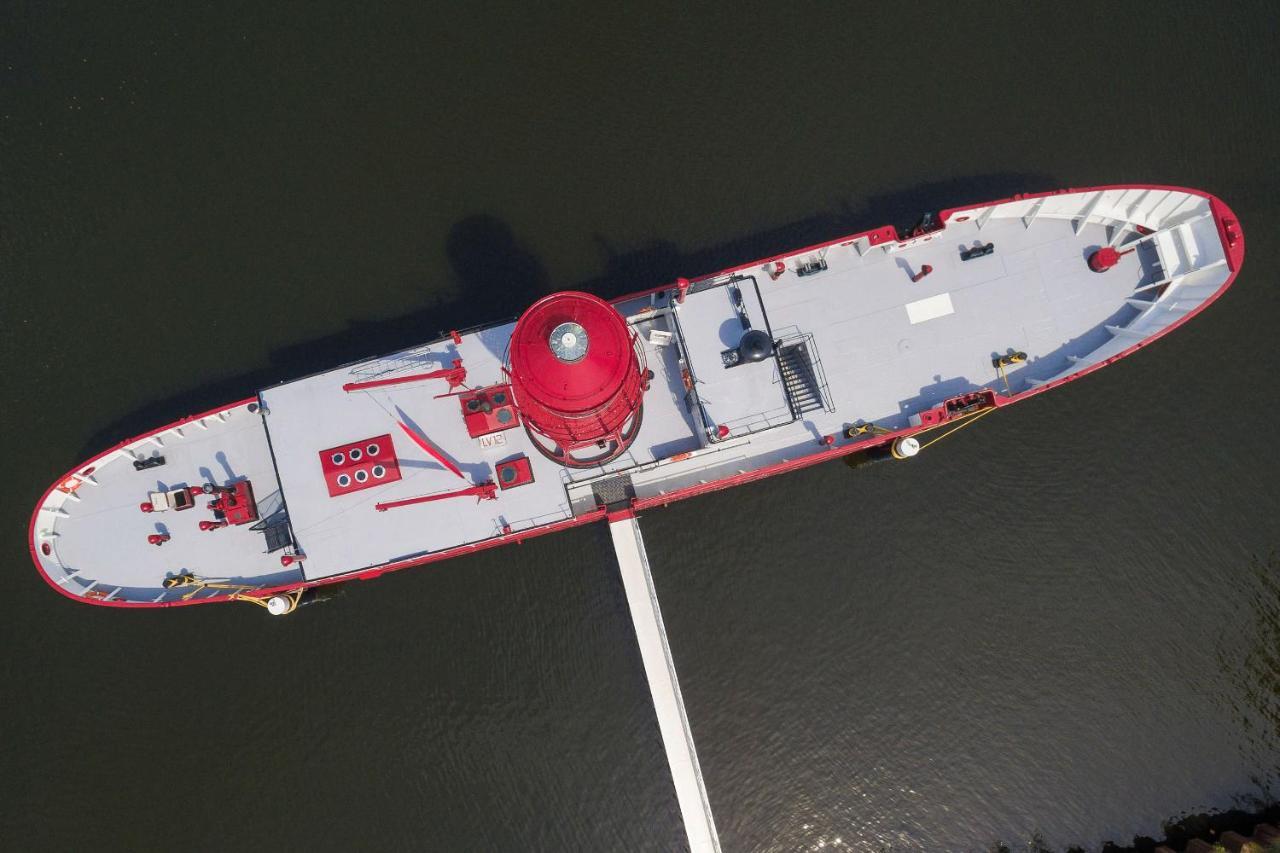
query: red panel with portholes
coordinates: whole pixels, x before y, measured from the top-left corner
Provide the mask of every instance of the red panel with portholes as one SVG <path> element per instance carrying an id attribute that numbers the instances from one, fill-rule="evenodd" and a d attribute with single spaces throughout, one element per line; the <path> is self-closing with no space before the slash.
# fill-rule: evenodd
<path id="1" fill-rule="evenodd" d="M 498 463 L 495 468 L 499 487 L 504 490 L 535 482 L 529 458 L 523 454 L 516 457 Z"/>
<path id="2" fill-rule="evenodd" d="M 520 418 L 513 401 L 509 385 L 496 385 L 475 390 L 459 395 L 464 421 L 470 437 L 475 438 L 519 426 Z"/>
<path id="3" fill-rule="evenodd" d="M 330 496 L 334 497 L 402 479 L 390 433 L 371 438 L 320 451 L 320 461 Z"/>

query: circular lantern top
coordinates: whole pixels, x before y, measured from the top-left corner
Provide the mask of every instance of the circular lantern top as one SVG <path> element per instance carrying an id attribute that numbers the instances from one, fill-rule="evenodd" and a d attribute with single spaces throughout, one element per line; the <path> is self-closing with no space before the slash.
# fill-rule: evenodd
<path id="1" fill-rule="evenodd" d="M 597 297 L 582 292 L 563 292 L 547 296 L 535 303 L 520 317 L 512 334 L 509 357 L 511 377 L 517 386 L 522 405 L 532 402 L 555 412 L 571 415 L 591 412 L 613 401 L 639 370 L 630 332 L 623 317 L 610 305 Z"/>
<path id="2" fill-rule="evenodd" d="M 579 361 L 586 355 L 588 344 L 588 337 L 584 328 L 576 322 L 566 322 L 559 325 L 552 331 L 549 341 L 549 345 L 557 358 L 566 363 L 571 363 Z"/>

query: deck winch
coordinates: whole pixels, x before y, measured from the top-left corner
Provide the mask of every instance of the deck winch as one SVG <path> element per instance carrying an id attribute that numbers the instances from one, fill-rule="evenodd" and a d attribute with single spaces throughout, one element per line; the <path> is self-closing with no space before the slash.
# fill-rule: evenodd
<path id="1" fill-rule="evenodd" d="M 623 454 L 638 432 L 642 418 L 643 398 L 650 378 L 633 332 L 615 308 L 597 297 L 578 292 L 561 292 L 546 297 L 533 304 L 519 319 L 511 336 L 507 369 L 514 399 L 533 444 L 546 456 L 567 467 L 587 467 L 602 464 Z"/>
<path id="2" fill-rule="evenodd" d="M 1123 252 L 1108 246 L 1095 251 L 1088 256 L 1087 263 L 1091 271 L 1098 273 L 1105 272 L 1119 264 L 1121 256 L 1131 253 L 1133 249 Z"/>

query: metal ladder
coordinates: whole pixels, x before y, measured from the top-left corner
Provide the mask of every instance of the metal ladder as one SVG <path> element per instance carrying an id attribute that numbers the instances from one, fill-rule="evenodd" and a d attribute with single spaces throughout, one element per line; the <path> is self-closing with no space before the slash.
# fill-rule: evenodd
<path id="1" fill-rule="evenodd" d="M 821 390 L 810 355 L 807 340 L 779 347 L 777 351 L 777 362 L 790 408 L 796 418 L 807 412 L 824 408 Z"/>

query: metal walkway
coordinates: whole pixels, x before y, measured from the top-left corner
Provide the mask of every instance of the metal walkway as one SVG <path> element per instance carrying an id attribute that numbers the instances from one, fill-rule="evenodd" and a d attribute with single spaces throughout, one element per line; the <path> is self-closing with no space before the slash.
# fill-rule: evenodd
<path id="1" fill-rule="evenodd" d="M 638 522 L 634 517 L 611 520 L 610 530 L 638 642 L 690 847 L 692 853 L 720 853 L 721 849 L 696 753 L 660 611 Z"/>

